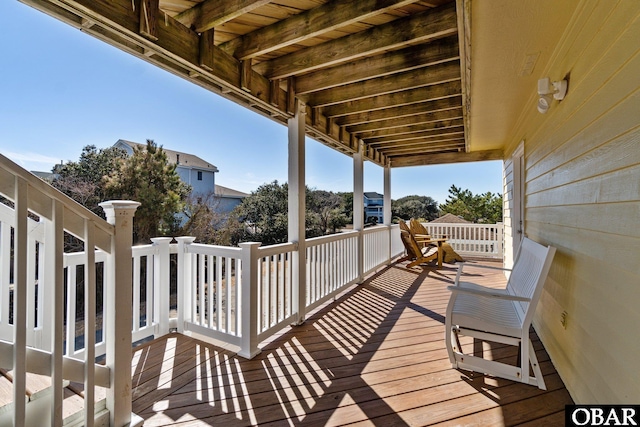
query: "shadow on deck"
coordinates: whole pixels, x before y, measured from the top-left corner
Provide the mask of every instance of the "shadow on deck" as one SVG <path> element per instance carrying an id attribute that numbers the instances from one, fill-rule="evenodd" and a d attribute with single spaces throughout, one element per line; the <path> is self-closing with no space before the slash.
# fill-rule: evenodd
<path id="1" fill-rule="evenodd" d="M 537 337 L 534 343 L 548 389 L 543 391 L 531 386 L 451 369 L 444 343 L 444 316 L 449 295 L 446 286 L 453 284 L 456 267 L 407 269 L 405 263 L 397 263 L 368 278 L 363 285 L 352 288 L 335 301 L 312 314 L 303 325 L 292 328 L 264 347 L 260 355 L 249 361 L 236 356 L 233 352 L 178 334 L 170 334 L 133 350 L 133 411 L 146 419 L 144 426 L 165 425 L 195 426 L 278 425 L 309 426 L 344 424 L 386 426 L 445 425 L 561 425 L 564 421 L 564 406 L 573 402 Z M 483 351 L 495 359 L 516 358 L 517 348 L 476 343 L 476 351 Z M 503 274 L 469 268 L 468 274 L 479 284 L 504 286 Z"/>

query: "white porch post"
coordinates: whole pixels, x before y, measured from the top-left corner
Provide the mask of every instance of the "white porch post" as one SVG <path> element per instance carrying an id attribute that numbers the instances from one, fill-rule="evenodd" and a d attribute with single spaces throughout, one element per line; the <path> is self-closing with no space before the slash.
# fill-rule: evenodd
<path id="1" fill-rule="evenodd" d="M 154 256 L 153 287 L 154 321 L 157 325 L 155 333 L 156 337 L 165 335 L 169 333 L 170 297 L 170 243 L 173 239 L 170 237 L 157 237 L 150 239 L 157 250 Z M 147 296 L 147 304 L 149 300 L 149 296 Z"/>
<path id="2" fill-rule="evenodd" d="M 191 321 L 192 306 L 191 302 L 193 298 L 192 283 L 193 285 L 193 276 L 192 255 L 187 252 L 187 246 L 191 244 L 195 241 L 195 237 L 187 236 L 175 238 L 178 243 L 178 250 L 177 259 L 178 263 L 177 284 L 178 311 L 177 324 L 177 332 L 185 334 L 185 321 Z"/>
<path id="3" fill-rule="evenodd" d="M 363 170 L 364 166 L 363 145 L 360 141 L 358 152 L 354 153 L 353 157 L 354 163 L 354 181 L 353 204 L 353 229 L 358 232 L 357 269 L 357 279 L 360 283 L 363 279 L 364 267 L 364 239 L 362 234 L 364 227 L 364 193 Z"/>
<path id="4" fill-rule="evenodd" d="M 26 358 L 27 336 L 27 275 L 28 231 L 27 216 L 28 184 L 24 179 L 15 176 L 15 194 L 14 198 L 15 206 L 14 251 L 14 303 L 13 307 L 14 317 L 13 378 L 14 426 L 19 427 L 25 425 L 26 407 Z"/>
<path id="5" fill-rule="evenodd" d="M 99 204 L 105 212 L 108 222 L 115 226 L 115 234 L 111 244 L 110 270 L 109 282 L 104 285 L 107 299 L 106 308 L 106 364 L 110 369 L 110 381 L 111 385 L 107 392 L 107 408 L 110 414 L 110 425 L 117 427 L 130 425 L 132 418 L 132 397 L 131 393 L 132 383 L 131 369 L 132 341 L 132 242 L 133 220 L 136 210 L 140 203 L 132 201 L 108 201 Z"/>
<path id="6" fill-rule="evenodd" d="M 391 231 L 391 222 L 392 218 L 391 209 L 391 169 L 389 161 L 384 167 L 383 174 L 384 199 L 383 202 L 383 224 L 387 227 L 388 237 L 387 260 L 387 264 L 389 264 L 391 260 L 391 244 L 392 240 Z"/>
<path id="7" fill-rule="evenodd" d="M 295 116 L 288 120 L 288 241 L 298 243 L 298 249 L 293 254 L 293 293 L 292 297 L 297 315 L 296 324 L 300 324 L 304 322 L 306 314 L 306 256 L 305 233 L 305 217 L 306 207 L 305 200 L 306 194 L 305 171 L 305 124 L 306 106 L 304 102 L 296 100 Z"/>
<path id="8" fill-rule="evenodd" d="M 257 242 L 245 242 L 239 244 L 242 251 L 241 296 L 241 349 L 237 354 L 243 358 L 250 359 L 258 355 L 261 351 L 258 347 L 258 250 L 262 243 Z"/>

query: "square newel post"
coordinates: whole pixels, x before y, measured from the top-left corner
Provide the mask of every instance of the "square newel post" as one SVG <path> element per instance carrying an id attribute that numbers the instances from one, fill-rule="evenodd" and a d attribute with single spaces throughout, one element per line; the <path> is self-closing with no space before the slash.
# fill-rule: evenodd
<path id="1" fill-rule="evenodd" d="M 170 249 L 169 245 L 173 238 L 169 237 L 156 237 L 151 239 L 156 250 L 154 257 L 153 286 L 154 322 L 158 328 L 154 331 L 156 337 L 165 335 L 169 333 L 170 294 Z"/>
<path id="2" fill-rule="evenodd" d="M 293 322 L 298 326 L 304 322 L 306 315 L 306 255 L 305 232 L 306 213 L 305 152 L 305 124 L 306 106 L 304 102 L 296 100 L 295 116 L 288 120 L 288 241 L 297 243 L 297 250 L 293 254 L 292 264 L 293 270 L 292 275 L 293 281 L 292 298 L 297 319 Z"/>
<path id="3" fill-rule="evenodd" d="M 187 236 L 175 238 L 178 243 L 178 249 L 177 260 L 178 264 L 177 273 L 177 287 L 178 309 L 178 317 L 177 332 L 184 333 L 185 328 L 184 326 L 186 321 L 191 321 L 191 318 L 193 294 L 192 290 L 193 286 L 193 275 L 192 256 L 187 252 L 187 247 L 195 241 L 195 237 Z"/>
<path id="4" fill-rule="evenodd" d="M 363 235 L 364 223 L 364 187 L 363 170 L 364 168 L 363 143 L 359 142 L 359 151 L 353 154 L 353 158 L 354 164 L 353 168 L 354 174 L 353 211 L 353 229 L 358 232 L 358 239 L 356 260 L 357 276 L 357 281 L 361 282 L 363 278 L 364 268 L 364 239 Z"/>
<path id="5" fill-rule="evenodd" d="M 256 242 L 245 242 L 238 244 L 242 250 L 242 265 L 240 282 L 241 302 L 241 349 L 238 353 L 239 356 L 250 360 L 262 351 L 258 347 L 258 249 L 262 243 Z"/>
<path id="6" fill-rule="evenodd" d="M 384 166 L 383 175 L 384 198 L 383 203 L 383 223 L 387 228 L 388 236 L 387 259 L 387 265 L 391 262 L 391 246 L 392 242 L 391 229 L 392 218 L 391 207 L 391 171 L 390 162 L 386 162 L 388 163 Z"/>
<path id="7" fill-rule="evenodd" d="M 132 425 L 132 399 L 131 392 L 132 384 L 131 367 L 132 345 L 132 276 L 133 272 L 132 263 L 132 248 L 133 218 L 140 203 L 132 201 L 108 201 L 99 204 L 104 209 L 108 223 L 114 225 L 114 235 L 111 245 L 110 278 L 105 287 L 106 297 L 106 364 L 110 370 L 110 387 L 107 392 L 106 404 L 110 414 L 110 425 L 118 427 Z"/>

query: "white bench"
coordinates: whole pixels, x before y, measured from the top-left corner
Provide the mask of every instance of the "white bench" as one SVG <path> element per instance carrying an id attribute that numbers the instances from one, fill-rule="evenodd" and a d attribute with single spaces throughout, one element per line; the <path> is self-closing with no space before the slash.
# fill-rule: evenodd
<path id="1" fill-rule="evenodd" d="M 454 285 L 447 288 L 452 291 L 446 312 L 445 339 L 450 360 L 454 368 L 466 369 L 533 385 L 545 390 L 546 388 L 529 335 L 529 330 L 537 304 L 555 253 L 555 247 L 546 247 L 525 237 L 518 252 L 505 289 L 493 289 L 472 283 L 460 282 L 465 264 L 460 264 Z M 517 366 L 490 360 L 470 354 L 463 354 L 458 335 L 470 336 L 480 340 L 519 346 L 520 352 Z M 478 267 L 495 269 L 496 267 L 474 265 Z M 530 375 L 529 364 L 530 364 L 534 375 Z"/>

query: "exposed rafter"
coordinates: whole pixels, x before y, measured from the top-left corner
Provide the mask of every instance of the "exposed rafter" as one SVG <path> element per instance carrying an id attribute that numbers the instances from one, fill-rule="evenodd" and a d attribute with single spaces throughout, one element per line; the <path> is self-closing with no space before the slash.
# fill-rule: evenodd
<path id="1" fill-rule="evenodd" d="M 196 31 L 200 33 L 225 23 L 261 6 L 270 2 L 270 0 L 206 0 L 193 7 L 177 15 L 175 19 L 188 27 L 193 27 Z"/>
<path id="2" fill-rule="evenodd" d="M 457 34 L 457 27 L 455 5 L 447 4 L 435 9 L 395 21 L 331 41 L 270 60 L 257 65 L 256 70 L 267 77 L 277 79 L 307 72 L 380 53 L 387 50 L 393 50 L 404 47 L 409 43 L 417 43 L 431 41 L 451 35 Z"/>
<path id="3" fill-rule="evenodd" d="M 468 105 L 469 78 L 468 0 L 307 0 L 21 0 L 121 49 L 281 123 L 287 123 L 298 100 L 306 104 L 306 131 L 308 135 L 341 152 L 351 154 L 363 147 L 365 158 L 380 165 L 398 166 L 436 163 L 465 154 L 464 160 L 487 157 L 469 155 L 467 141 L 468 129 L 464 107 Z"/>
<path id="4" fill-rule="evenodd" d="M 340 27 L 360 21 L 385 12 L 393 8 L 400 7 L 414 2 L 417 0 L 337 0 L 322 5 L 273 24 L 227 42 L 219 46 L 224 50 L 240 59 L 244 59 L 258 56 L 328 32 Z"/>

